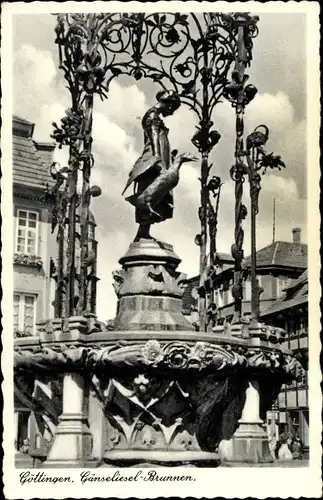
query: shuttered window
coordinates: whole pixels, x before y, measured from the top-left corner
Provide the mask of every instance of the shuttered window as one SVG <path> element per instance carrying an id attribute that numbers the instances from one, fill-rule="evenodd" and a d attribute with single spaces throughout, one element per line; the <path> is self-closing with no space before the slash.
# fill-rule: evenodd
<path id="1" fill-rule="evenodd" d="M 13 321 L 14 331 L 23 332 L 29 335 L 35 335 L 36 311 L 36 305 L 37 297 L 36 295 L 21 293 L 14 293 L 13 298 Z"/>

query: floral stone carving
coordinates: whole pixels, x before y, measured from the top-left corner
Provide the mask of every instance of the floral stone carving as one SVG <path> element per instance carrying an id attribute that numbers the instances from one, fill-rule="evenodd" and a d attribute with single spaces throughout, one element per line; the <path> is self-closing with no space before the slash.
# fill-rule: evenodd
<path id="1" fill-rule="evenodd" d="M 277 344 L 275 348 L 267 346 L 252 346 L 248 340 L 227 336 L 227 340 L 216 336 L 211 340 L 198 340 L 197 334 L 190 332 L 170 335 L 161 332 L 151 339 L 143 340 L 142 333 L 123 334 L 107 332 L 89 334 L 83 333 L 81 344 L 52 341 L 51 345 L 43 346 L 33 340 L 28 347 L 25 339 L 17 339 L 16 343 L 21 345 L 16 349 L 14 359 L 16 394 L 32 400 L 35 380 L 42 380 L 47 376 L 57 376 L 74 372 L 84 380 L 84 392 L 92 388 L 92 393 L 102 408 L 106 424 L 104 439 L 104 461 L 124 463 L 156 460 L 160 463 L 178 462 L 203 463 L 217 461 L 216 449 L 223 440 L 229 441 L 234 435 L 245 404 L 249 379 L 258 381 L 260 389 L 260 414 L 264 415 L 276 398 L 282 383 L 303 376 L 304 372 L 299 362 L 289 352 L 284 350 Z M 37 414 L 43 411 L 34 404 L 32 411 Z M 30 391 L 26 385 L 26 380 L 30 380 Z M 80 317 L 77 324 L 83 326 Z M 20 390 L 24 381 L 24 391 Z M 61 335 L 66 337 L 66 333 L 62 331 Z M 180 334 L 184 339 L 177 338 Z"/>
<path id="2" fill-rule="evenodd" d="M 115 369 L 130 367 L 138 369 L 145 368 L 155 368 L 174 371 L 191 370 L 195 372 L 210 368 L 217 371 L 228 371 L 232 373 L 238 370 L 248 370 L 252 373 L 262 373 L 263 371 L 281 374 L 283 378 L 300 380 L 304 377 L 305 371 L 299 361 L 290 353 L 277 350 L 268 350 L 261 348 L 249 348 L 244 345 L 235 344 L 232 338 L 231 343 L 220 345 L 216 343 L 198 341 L 194 343 L 181 341 L 159 341 L 154 338 L 145 342 L 121 341 L 114 344 L 100 346 L 91 344 L 87 346 L 67 345 L 63 343 L 57 343 L 52 346 L 41 346 L 37 344 L 33 347 L 17 348 L 14 353 L 14 366 L 16 374 L 25 373 L 38 373 L 76 371 L 83 370 L 87 373 L 99 373 L 108 368 L 113 371 Z"/>

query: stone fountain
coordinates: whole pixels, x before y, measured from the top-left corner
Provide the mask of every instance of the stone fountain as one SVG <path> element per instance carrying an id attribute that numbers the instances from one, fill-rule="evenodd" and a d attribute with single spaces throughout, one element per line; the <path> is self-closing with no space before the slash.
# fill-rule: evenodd
<path id="1" fill-rule="evenodd" d="M 248 213 L 242 202 L 244 176 L 249 175 L 253 222 L 258 209 L 259 165 L 251 164 L 252 158 L 260 159 L 264 168 L 273 167 L 263 149 L 267 138 L 257 130 L 244 149 L 243 126 L 244 109 L 258 92 L 244 72 L 252 60 L 253 39 L 258 35 L 258 17 L 245 13 L 213 13 L 203 15 L 172 13 L 151 13 L 59 14 L 55 30 L 60 62 L 71 96 L 71 105 L 52 135 L 59 145 L 69 148 L 69 165 L 51 173 L 56 183 L 45 195 L 53 203 L 52 228 L 57 228 L 58 252 L 52 275 L 56 282 L 55 318 L 39 322 L 37 336 L 14 339 L 14 395 L 30 412 L 31 445 L 29 466 L 41 467 L 177 466 L 216 466 L 220 464 L 258 464 L 272 461 L 264 425 L 266 412 L 275 401 L 283 383 L 304 377 L 304 370 L 291 353 L 282 347 L 286 333 L 281 329 L 261 324 L 257 319 L 257 306 L 251 323 L 242 322 L 241 315 L 243 268 L 243 220 Z M 146 76 L 163 88 L 156 96 L 156 103 L 142 118 L 144 149 L 130 172 L 126 187 L 134 186 L 134 193 L 126 198 L 134 206 L 138 232 L 126 253 L 119 261 L 121 268 L 112 275 L 118 302 L 113 328 L 102 323 L 96 318 L 96 242 L 89 237 L 91 223 L 90 200 L 101 193 L 100 187 L 90 185 L 91 170 L 94 164 L 92 152 L 92 116 L 95 96 L 106 97 L 110 81 L 121 73 L 139 79 Z M 172 115 L 184 102 L 198 116 L 198 127 L 191 140 L 200 155 L 201 205 L 199 209 L 201 231 L 195 240 L 200 247 L 199 332 L 195 330 L 182 313 L 182 297 L 187 277 L 177 270 L 180 261 L 171 244 L 156 240 L 150 234 L 151 225 L 165 221 L 173 216 L 173 196 L 182 166 L 197 159 L 190 154 L 171 150 L 163 118 Z M 222 96 L 229 100 L 236 113 L 235 165 L 229 170 L 235 185 L 235 220 L 233 254 L 235 262 L 235 283 L 232 291 L 235 301 L 235 317 L 232 325 L 205 327 L 209 296 L 201 294 L 205 283 L 211 283 L 216 259 L 217 211 L 221 181 L 220 177 L 210 177 L 209 155 L 221 136 L 213 127 L 212 112 Z M 256 306 L 260 291 L 253 272 L 253 289 Z M 26 466 L 26 457 L 18 457 L 17 466 Z M 210 245 L 210 267 L 207 261 L 207 241 Z M 166 90 L 165 82 L 172 83 L 173 90 Z M 210 192 L 216 200 L 216 208 L 211 204 Z"/>
<path id="2" fill-rule="evenodd" d="M 34 413 L 41 441 L 32 453 L 37 463 L 47 467 L 127 466 L 141 464 L 215 466 L 221 462 L 258 463 L 271 461 L 264 424 L 265 415 L 275 400 L 283 382 L 303 377 L 303 370 L 292 354 L 281 347 L 286 334 L 283 330 L 261 324 L 247 325 L 232 325 L 229 332 L 219 325 L 209 333 L 195 332 L 180 311 L 184 277 L 175 270 L 180 261 L 170 246 L 155 240 L 142 240 L 131 244 L 128 252 L 120 261 L 123 270 L 117 275 L 118 310 L 114 331 L 108 331 L 92 317 L 71 317 L 63 328 L 60 318 L 39 324 L 39 337 L 20 338 L 15 341 L 15 393 Z M 47 399 L 37 397 L 40 389 L 48 395 Z"/>
<path id="3" fill-rule="evenodd" d="M 209 332 L 196 332 L 182 313 L 182 297 L 187 277 L 177 270 L 180 260 L 172 246 L 150 237 L 150 225 L 171 218 L 173 210 L 173 191 L 179 179 L 179 168 L 184 161 L 194 161 L 192 155 L 171 155 L 165 127 L 159 115 L 172 114 L 179 106 L 178 96 L 166 91 L 158 96 L 158 103 L 146 113 L 143 122 L 146 140 L 143 153 L 130 172 L 129 183 L 136 183 L 136 192 L 126 200 L 135 206 L 139 231 L 125 255 L 119 261 L 121 268 L 113 274 L 118 303 L 113 329 L 108 329 L 91 313 L 43 321 L 38 326 L 38 336 L 16 339 L 14 356 L 15 376 L 15 395 L 32 411 L 36 436 L 31 453 L 35 466 L 54 467 L 160 466 L 186 465 L 212 468 L 222 463 L 264 463 L 272 460 L 264 427 L 265 415 L 275 401 L 283 383 L 303 376 L 303 369 L 291 353 L 281 347 L 286 335 L 283 330 L 256 322 L 213 327 Z M 158 124 L 157 142 L 149 142 L 151 136 L 146 130 L 150 123 Z"/>

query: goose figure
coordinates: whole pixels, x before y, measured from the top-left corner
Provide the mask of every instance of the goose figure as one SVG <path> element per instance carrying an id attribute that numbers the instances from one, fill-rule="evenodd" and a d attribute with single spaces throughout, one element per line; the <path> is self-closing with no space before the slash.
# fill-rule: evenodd
<path id="1" fill-rule="evenodd" d="M 146 213 L 146 217 L 156 217 L 163 221 L 163 216 L 154 208 L 160 206 L 161 201 L 176 187 L 179 181 L 179 173 L 182 165 L 187 162 L 192 162 L 198 159 L 190 153 L 184 153 L 177 156 L 170 167 L 167 169 L 161 168 L 159 174 L 152 183 L 147 186 L 144 190 L 139 193 L 136 193 L 126 198 L 128 202 L 135 206 L 139 213 L 140 211 L 145 218 L 145 211 Z M 174 205 L 170 205 L 172 209 Z"/>
<path id="2" fill-rule="evenodd" d="M 177 150 L 171 151 L 168 136 L 168 128 L 164 125 L 163 117 L 171 116 L 181 106 L 180 96 L 174 90 L 162 90 L 156 94 L 157 103 L 146 112 L 142 120 L 142 127 L 144 134 L 144 146 L 142 154 L 135 163 L 130 172 L 123 194 L 130 186 L 134 186 L 134 194 L 125 199 L 136 207 L 135 217 L 139 227 L 135 241 L 145 238 L 150 238 L 150 226 L 173 217 L 173 199 L 172 190 L 178 181 L 177 171 L 184 160 L 180 155 L 176 161 Z M 170 168 L 170 174 L 166 175 Z"/>

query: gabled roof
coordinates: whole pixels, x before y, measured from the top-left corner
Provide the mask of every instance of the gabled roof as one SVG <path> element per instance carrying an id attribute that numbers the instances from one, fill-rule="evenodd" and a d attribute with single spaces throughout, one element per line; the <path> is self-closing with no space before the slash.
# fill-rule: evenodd
<path id="1" fill-rule="evenodd" d="M 307 265 L 307 244 L 281 241 L 277 241 L 258 251 L 256 255 L 257 259 L 257 269 L 263 267 L 269 267 L 276 266 L 302 268 L 306 269 Z M 251 260 L 250 255 L 246 260 L 246 265 L 250 265 Z"/>
<path id="2" fill-rule="evenodd" d="M 308 274 L 306 270 L 295 282 L 285 289 L 285 294 L 281 298 L 276 301 L 268 308 L 261 313 L 262 317 L 274 314 L 281 311 L 294 307 L 299 306 L 308 302 Z"/>
<path id="3" fill-rule="evenodd" d="M 285 289 L 286 293 L 295 292 L 296 292 L 300 289 L 303 289 L 306 284 L 307 286 L 308 282 L 308 271 L 306 268 L 306 272 L 305 270 L 294 282 L 287 287 Z"/>
<path id="4" fill-rule="evenodd" d="M 217 252 L 217 256 L 219 257 L 220 261 L 229 262 L 230 262 L 234 263 L 234 259 L 231 254 L 227 253 Z"/>
<path id="5" fill-rule="evenodd" d="M 53 180 L 49 171 L 50 165 L 45 164 L 42 160 L 37 150 L 35 143 L 32 138 L 33 135 L 34 125 L 26 120 L 16 116 L 13 116 L 13 183 L 21 185 L 45 189 L 47 184 L 52 186 Z"/>
<path id="6" fill-rule="evenodd" d="M 13 122 L 15 127 L 15 124 L 23 124 L 33 126 L 35 125 L 31 122 L 16 115 L 13 115 Z"/>

